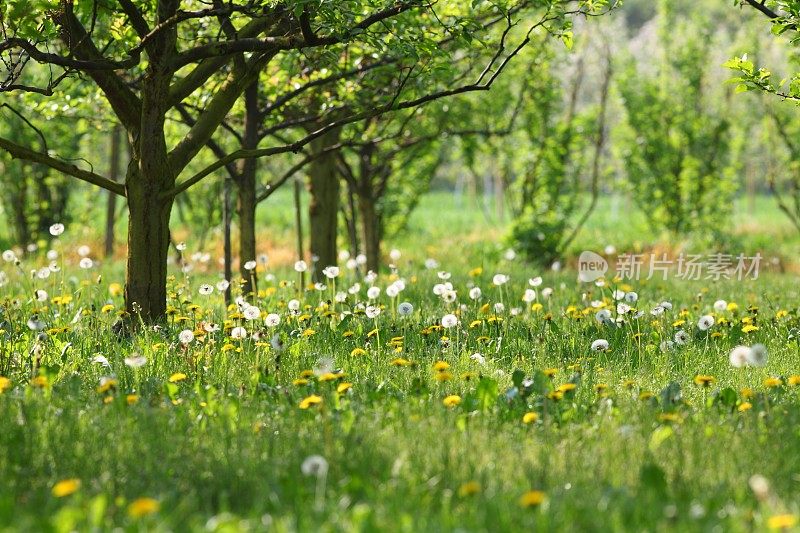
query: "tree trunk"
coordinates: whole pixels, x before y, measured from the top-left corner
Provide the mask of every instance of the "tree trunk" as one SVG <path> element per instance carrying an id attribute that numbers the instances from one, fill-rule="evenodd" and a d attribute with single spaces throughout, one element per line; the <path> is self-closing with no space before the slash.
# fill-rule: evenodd
<path id="1" fill-rule="evenodd" d="M 232 279 L 232 254 L 231 231 L 232 218 L 231 213 L 231 192 L 232 180 L 228 178 L 224 181 L 223 204 L 223 233 L 224 277 L 228 284 L 224 292 L 224 301 L 226 306 L 230 305 L 232 300 L 230 283 Z"/>
<path id="2" fill-rule="evenodd" d="M 256 197 L 256 181 L 257 161 L 254 157 L 241 160 L 239 168 L 238 187 L 238 211 L 240 234 L 240 247 L 239 251 L 240 267 L 240 273 L 243 280 L 242 291 L 246 298 L 257 293 L 256 269 L 249 271 L 245 268 L 245 263 L 256 260 L 256 241 L 255 216 L 257 204 Z M 244 132 L 242 145 L 242 149 L 253 149 L 257 147 L 258 143 L 259 113 L 258 106 L 258 84 L 254 81 L 244 90 L 245 114 Z"/>
<path id="3" fill-rule="evenodd" d="M 359 213 L 361 221 L 365 254 L 367 259 L 366 268 L 377 273 L 380 266 L 380 223 L 377 212 L 375 202 L 371 196 L 363 195 L 358 195 L 358 201 Z"/>
<path id="4" fill-rule="evenodd" d="M 300 179 L 293 179 L 295 218 L 297 238 L 297 254 L 298 260 L 304 260 L 304 255 L 303 231 L 302 220 L 301 187 Z M 300 272 L 300 289 L 301 291 L 305 290 L 305 272 Z"/>
<path id="5" fill-rule="evenodd" d="M 114 240 L 114 230 L 116 213 L 117 195 L 108 190 L 106 217 L 104 249 L 106 258 L 113 256 Z M 111 132 L 110 159 L 109 178 L 114 181 L 118 181 L 121 155 L 121 127 L 116 123 Z"/>
<path id="6" fill-rule="evenodd" d="M 311 196 L 309 207 L 309 224 L 310 244 L 312 259 L 316 259 L 314 271 L 314 279 L 318 281 L 323 279 L 322 270 L 328 266 L 335 266 L 337 262 L 337 226 L 339 207 L 340 183 L 336 168 L 336 152 L 330 152 L 315 159 L 309 166 L 309 189 Z M 329 132 L 312 142 L 312 150 L 315 154 L 338 142 L 340 130 L 336 129 Z"/>
<path id="7" fill-rule="evenodd" d="M 127 182 L 128 207 L 129 211 L 127 275 L 125 293 L 127 311 L 133 315 L 139 315 L 146 324 L 157 321 L 166 315 L 166 295 L 167 257 L 170 243 L 169 222 L 173 199 L 164 200 L 159 197 L 160 189 L 141 177 L 140 169 L 136 167 L 139 161 L 132 161 Z"/>

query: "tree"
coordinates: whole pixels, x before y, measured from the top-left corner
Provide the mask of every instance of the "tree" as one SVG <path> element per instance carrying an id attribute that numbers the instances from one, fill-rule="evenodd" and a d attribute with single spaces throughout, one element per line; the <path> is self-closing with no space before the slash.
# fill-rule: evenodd
<path id="1" fill-rule="evenodd" d="M 244 148 L 230 153 L 189 177 L 178 179 L 213 136 L 235 104 L 269 64 L 287 55 L 317 51 L 338 56 L 355 47 L 365 57 L 392 48 L 399 54 L 423 57 L 436 53 L 431 36 L 451 32 L 469 40 L 475 15 L 485 11 L 497 12 L 509 22 L 493 58 L 476 82 L 401 101 L 400 94 L 370 113 L 413 107 L 443 96 L 473 90 L 487 90 L 513 56 L 528 43 L 536 28 L 559 33 L 568 28 L 570 16 L 607 7 L 605 2 L 533 1 L 509 5 L 502 2 L 472 2 L 469 8 L 459 9 L 457 2 L 443 2 L 441 6 L 418 0 L 399 0 L 388 3 L 377 0 L 346 0 L 335 4 L 318 0 L 282 2 L 259 0 L 191 5 L 182 10 L 180 0 L 123 0 L 110 4 L 89 0 L 70 2 L 35 0 L 10 4 L 3 12 L 0 55 L 5 71 L 0 87 L 1 91 L 25 91 L 64 101 L 63 80 L 78 77 L 90 80 L 102 93 L 128 136 L 132 154 L 124 184 L 8 139 L 0 138 L 0 147 L 15 157 L 41 164 L 125 197 L 129 213 L 127 273 L 125 291 L 127 309 L 147 322 L 162 318 L 166 310 L 166 276 L 170 215 L 176 196 L 229 163 L 296 150 L 338 126 L 367 117 L 354 116 L 332 122 L 291 144 L 267 148 Z M 165 127 L 169 115 L 201 89 L 209 94 L 191 127 L 175 142 L 169 144 Z M 28 73 L 31 61 L 44 67 L 49 74 L 45 83 L 38 85 Z M 506 37 L 518 21 L 528 26 L 516 45 L 507 44 Z"/>

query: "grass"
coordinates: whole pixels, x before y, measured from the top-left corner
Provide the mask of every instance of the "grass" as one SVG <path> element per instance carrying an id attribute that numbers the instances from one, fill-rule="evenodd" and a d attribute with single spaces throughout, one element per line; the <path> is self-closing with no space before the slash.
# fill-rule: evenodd
<path id="1" fill-rule="evenodd" d="M 1 264 L 12 281 L 0 289 L 0 385 L 0 530 L 90 530 L 333 531 L 673 530 L 753 531 L 794 523 L 800 515 L 800 401 L 798 343 L 798 287 L 794 277 L 772 273 L 741 282 L 640 281 L 619 289 L 638 293 L 642 317 L 627 316 L 621 328 L 597 323 L 593 299 L 614 311 L 610 288 L 576 283 L 574 272 L 540 272 L 518 260 L 503 260 L 503 226 L 438 194 L 426 199 L 409 222 L 409 232 L 390 243 L 403 251 L 398 273 L 407 283 L 398 300 L 412 302 L 414 314 L 400 318 L 384 290 L 395 278 L 380 276 L 382 314 L 373 320 L 356 310 L 366 287 L 332 309 L 323 303 L 332 291 L 304 291 L 300 313 L 289 313 L 287 303 L 298 296 L 294 274 L 281 266 L 270 268 L 275 280 L 262 279 L 257 308 L 282 317 L 275 329 L 224 308 L 219 293 L 201 297 L 198 286 L 218 279 L 215 270 L 200 265 L 186 276 L 176 272 L 171 284 L 170 323 L 123 338 L 110 328 L 123 302 L 112 284 L 122 282 L 120 265 L 109 261 L 98 269 L 80 270 L 69 253 L 47 280 L 32 280 L 24 273 L 47 262 L 42 256 L 25 257 L 21 268 Z M 576 249 L 614 244 L 622 251 L 633 238 L 655 243 L 660 238 L 621 224 L 604 202 Z M 463 305 L 458 328 L 440 330 L 442 316 L 457 309 L 432 293 L 438 274 L 421 266 L 427 256 L 439 257 Z M 767 365 L 733 369 L 727 355 L 735 345 L 766 344 Z M 538 274 L 555 292 L 546 300 L 539 289 L 536 310 L 520 301 L 529 277 Z M 767 204 L 758 204 L 755 219 L 771 235 L 787 231 L 781 221 L 769 222 Z M 663 352 L 660 346 L 683 328 L 690 342 Z M 40 339 L 26 324 L 34 313 L 47 325 Z M 230 327 L 242 325 L 260 338 L 232 339 Z M 698 317 L 712 313 L 717 323 L 707 332 L 696 328 Z M 70 251 L 79 240 L 69 227 L 59 249 Z M 498 289 L 490 283 L 494 273 L 508 273 L 512 281 Z M 674 309 L 656 318 L 649 311 L 666 299 Z M 345 270 L 335 284 L 342 290 L 358 280 Z M 293 238 L 286 226 L 274 232 L 276 246 Z M 592 352 L 590 346 L 599 337 L 610 342 L 608 352 Z M 738 305 L 717 313 L 712 306 L 719 298 Z M 480 303 L 467 297 L 473 284 L 484 289 Z M 187 328 L 197 337 L 186 347 L 177 338 Z M 142 355 L 147 363 L 134 369 L 125 360 Z M 30 298 L 36 288 L 49 293 L 44 302 Z M 713 376 L 708 388 L 695 383 L 698 375 Z M 269 342 L 277 332 L 284 346 L 278 351 Z M 224 326 L 209 334 L 202 323 Z M 98 354 L 107 358 L 108 366 L 92 361 Z M 265 211 L 263 221 L 281 213 Z"/>

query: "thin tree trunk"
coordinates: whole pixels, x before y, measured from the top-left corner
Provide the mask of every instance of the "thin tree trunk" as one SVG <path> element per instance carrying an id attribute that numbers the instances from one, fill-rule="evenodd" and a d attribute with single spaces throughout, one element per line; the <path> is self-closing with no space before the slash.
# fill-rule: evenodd
<path id="1" fill-rule="evenodd" d="M 328 266 L 335 266 L 337 262 L 337 225 L 339 206 L 340 183 L 336 168 L 336 152 L 330 152 L 315 159 L 309 166 L 309 190 L 311 194 L 311 199 L 309 207 L 309 222 L 310 244 L 312 259 L 316 259 L 314 271 L 314 279 L 319 280 L 323 279 L 322 270 Z M 312 150 L 315 154 L 338 142 L 339 129 L 329 132 L 312 142 Z"/>
<path id="2" fill-rule="evenodd" d="M 364 250 L 367 260 L 366 265 L 367 269 L 377 273 L 380 265 L 380 225 L 374 200 L 369 196 L 363 195 L 359 195 L 358 200 L 363 236 Z"/>
<path id="3" fill-rule="evenodd" d="M 224 278 L 229 283 L 224 292 L 224 299 L 226 306 L 230 304 L 232 300 L 230 283 L 232 279 L 232 254 L 231 231 L 232 216 L 231 209 L 231 194 L 232 178 L 226 178 L 224 182 L 223 203 L 223 232 Z"/>
<path id="4" fill-rule="evenodd" d="M 256 181 L 257 161 L 254 157 L 242 160 L 239 170 L 238 189 L 238 211 L 240 235 L 240 247 L 239 251 L 240 271 L 243 280 L 242 293 L 247 297 L 257 294 L 257 279 L 256 269 L 248 271 L 245 267 L 246 263 L 256 259 L 256 241 L 255 218 L 257 203 L 256 196 Z M 242 145 L 242 149 L 255 149 L 258 144 L 259 114 L 258 109 L 258 84 L 254 81 L 244 90 L 245 112 L 244 134 Z"/>
<path id="5" fill-rule="evenodd" d="M 105 230 L 104 253 L 107 258 L 113 256 L 114 240 L 114 230 L 116 214 L 117 196 L 114 192 L 107 191 L 107 198 L 106 221 Z M 121 142 L 122 132 L 119 124 L 115 124 L 111 132 L 109 178 L 114 181 L 118 181 L 119 177 L 121 154 Z"/>
<path id="6" fill-rule="evenodd" d="M 347 198 L 348 200 L 348 209 L 350 214 L 350 218 L 348 221 L 348 231 L 351 249 L 351 251 L 354 257 L 358 256 L 361 253 L 358 232 L 358 218 L 354 192 L 352 186 L 349 186 Z"/>
<path id="7" fill-rule="evenodd" d="M 294 200 L 295 216 L 297 240 L 297 254 L 298 260 L 303 260 L 304 256 L 304 245 L 302 219 L 301 186 L 299 179 L 295 178 L 294 180 Z M 305 272 L 300 272 L 300 290 L 304 290 L 305 286 Z"/>

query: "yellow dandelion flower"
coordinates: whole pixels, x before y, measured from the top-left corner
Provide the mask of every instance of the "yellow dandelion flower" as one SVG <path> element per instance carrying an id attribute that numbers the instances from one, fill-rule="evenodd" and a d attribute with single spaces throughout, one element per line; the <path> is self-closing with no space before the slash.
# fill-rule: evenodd
<path id="1" fill-rule="evenodd" d="M 750 333 L 751 332 L 759 330 L 758 326 L 757 326 L 750 324 L 746 325 L 742 327 L 742 332 L 746 333 Z"/>
<path id="2" fill-rule="evenodd" d="M 312 394 L 301 401 L 299 405 L 300 409 L 307 409 L 313 406 L 320 405 L 323 401 L 322 397 Z"/>
<path id="3" fill-rule="evenodd" d="M 800 375 L 793 375 L 788 377 L 787 384 L 790 386 L 795 386 L 800 385 Z M 2 387 L 1 378 L 0 381 L 0 392 L 2 392 Z"/>
<path id="4" fill-rule="evenodd" d="M 126 397 L 126 401 L 128 405 L 133 405 L 139 402 L 139 396 L 136 394 L 128 394 Z"/>
<path id="5" fill-rule="evenodd" d="M 70 495 L 78 491 L 81 485 L 80 479 L 74 478 L 59 481 L 51 488 L 52 495 L 58 498 L 62 498 Z"/>
<path id="6" fill-rule="evenodd" d="M 169 377 L 168 381 L 171 383 L 178 383 L 183 381 L 187 379 L 187 375 L 185 373 L 177 372 L 178 373 L 174 373 Z"/>
<path id="7" fill-rule="evenodd" d="M 111 312 L 114 308 L 114 305 L 112 304 L 105 304 L 101 309 L 101 313 L 102 313 L 106 314 Z"/>
<path id="8" fill-rule="evenodd" d="M 443 399 L 443 403 L 445 407 L 452 408 L 458 406 L 461 402 L 461 397 L 457 395 L 449 395 Z"/>
<path id="9" fill-rule="evenodd" d="M 563 399 L 564 393 L 561 391 L 556 390 L 551 392 L 547 394 L 547 398 L 554 401 L 559 401 Z"/>
<path id="10" fill-rule="evenodd" d="M 727 305 L 727 310 L 732 312 L 738 310 L 739 307 L 737 303 L 733 302 L 729 302 Z"/>
<path id="11" fill-rule="evenodd" d="M 309 337 L 314 335 L 316 331 L 310 328 L 306 328 L 302 333 L 302 336 L 305 337 Z"/>
<path id="12" fill-rule="evenodd" d="M 672 323 L 673 328 L 674 327 L 678 327 L 685 324 L 687 322 L 684 320 L 677 320 Z"/>
<path id="13" fill-rule="evenodd" d="M 481 326 L 483 323 L 483 321 L 479 319 L 477 319 L 472 321 L 471 321 L 469 325 L 469 328 L 475 328 Z"/>
<path id="14" fill-rule="evenodd" d="M 542 310 L 543 309 L 543 305 L 542 304 L 537 302 L 537 303 L 532 304 L 531 309 L 531 311 L 536 312 L 538 312 Z"/>
<path id="15" fill-rule="evenodd" d="M 314 376 L 314 371 L 310 369 L 306 369 L 306 370 L 301 371 L 299 375 L 300 378 L 309 378 L 313 376 Z"/>
<path id="16" fill-rule="evenodd" d="M 469 272 L 469 276 L 472 277 L 476 277 L 481 275 L 483 271 L 483 267 L 478 267 L 471 269 Z"/>
<path id="17" fill-rule="evenodd" d="M 111 283 L 109 286 L 108 290 L 110 295 L 114 297 L 122 295 L 124 291 L 123 286 L 119 283 Z"/>
<path id="18" fill-rule="evenodd" d="M 699 386 L 705 387 L 706 388 L 711 386 L 716 380 L 715 376 L 698 374 L 694 378 L 694 383 Z"/>
<path id="19" fill-rule="evenodd" d="M 776 529 L 787 530 L 792 528 L 797 525 L 798 521 L 798 517 L 793 514 L 783 514 L 771 516 L 767 521 L 768 528 L 772 529 Z"/>
<path id="20" fill-rule="evenodd" d="M 344 383 L 340 383 L 337 387 L 337 393 L 342 394 L 346 392 L 352 388 L 352 383 L 346 382 L 342 382 Z"/>
<path id="21" fill-rule="evenodd" d="M 342 335 L 343 338 L 347 338 L 351 337 L 355 334 L 353 331 L 347 330 L 349 331 L 345 331 Z"/>
<path id="22" fill-rule="evenodd" d="M 435 379 L 440 382 L 444 382 L 449 381 L 452 379 L 452 374 L 448 371 L 442 371 L 435 374 Z"/>
<path id="23" fill-rule="evenodd" d="M 438 361 L 433 365 L 433 369 L 440 372 L 443 371 L 448 370 L 450 367 L 449 363 L 448 363 L 444 361 Z"/>
<path id="24" fill-rule="evenodd" d="M 118 381 L 114 379 L 107 379 L 101 383 L 96 389 L 98 394 L 102 394 L 112 390 L 116 388 Z"/>
<path id="25" fill-rule="evenodd" d="M 390 362 L 391 366 L 403 367 L 410 366 L 414 363 L 406 359 L 402 358 L 397 358 Z"/>
<path id="26" fill-rule="evenodd" d="M 139 518 L 153 514 L 159 511 L 160 507 L 160 503 L 153 498 L 143 497 L 135 500 L 127 507 L 128 515 L 133 518 Z"/>
<path id="27" fill-rule="evenodd" d="M 520 497 L 519 502 L 520 506 L 527 508 L 536 507 L 541 505 L 545 500 L 546 496 L 544 492 L 539 490 L 532 490 L 526 492 Z"/>
<path id="28" fill-rule="evenodd" d="M 9 378 L 2 376 L 0 376 L 0 394 L 4 393 L 6 390 L 10 390 L 12 387 L 12 382 Z"/>
<path id="29" fill-rule="evenodd" d="M 41 388 L 47 388 L 49 385 L 49 379 L 43 375 L 34 377 L 31 381 L 31 383 L 34 387 Z"/>
<path id="30" fill-rule="evenodd" d="M 748 399 L 753 397 L 754 396 L 754 392 L 751 388 L 745 387 L 740 390 L 740 394 L 743 399 Z"/>
<path id="31" fill-rule="evenodd" d="M 343 373 L 326 372 L 322 374 L 318 377 L 318 381 L 322 382 L 333 381 L 345 377 Z"/>
<path id="32" fill-rule="evenodd" d="M 650 399 L 654 397 L 654 393 L 650 391 L 641 391 L 638 397 L 640 401 L 645 401 Z"/>
<path id="33" fill-rule="evenodd" d="M 781 378 L 775 377 L 769 377 L 771 378 L 766 378 L 764 381 L 764 386 L 768 388 L 774 388 L 783 385 L 783 382 Z"/>
<path id="34" fill-rule="evenodd" d="M 350 354 L 353 357 L 366 355 L 367 353 L 365 349 L 356 347 L 352 350 Z"/>
<path id="35" fill-rule="evenodd" d="M 782 318 L 786 317 L 788 315 L 788 311 L 782 309 L 777 311 L 775 316 L 779 319 Z"/>
<path id="36" fill-rule="evenodd" d="M 738 407 L 738 411 L 740 412 L 744 412 L 749 410 L 752 409 L 752 404 L 749 402 L 742 402 Z"/>
<path id="37" fill-rule="evenodd" d="M 299 378 L 292 381 L 293 385 L 298 386 L 304 386 L 309 384 L 309 380 L 304 378 Z"/>
<path id="38" fill-rule="evenodd" d="M 565 383 L 557 387 L 556 391 L 563 393 L 564 393 L 570 392 L 576 389 L 576 384 L 572 383 Z"/>
<path id="39" fill-rule="evenodd" d="M 554 377 L 558 370 L 557 368 L 545 368 L 543 372 L 546 376 L 551 378 Z"/>
<path id="40" fill-rule="evenodd" d="M 523 415 L 523 416 L 522 420 L 524 424 L 531 424 L 535 422 L 539 419 L 539 415 L 535 412 L 528 412 Z"/>
<path id="41" fill-rule="evenodd" d="M 481 489 L 481 485 L 476 481 L 468 481 L 460 486 L 458 490 L 458 495 L 463 498 L 477 494 Z"/>

